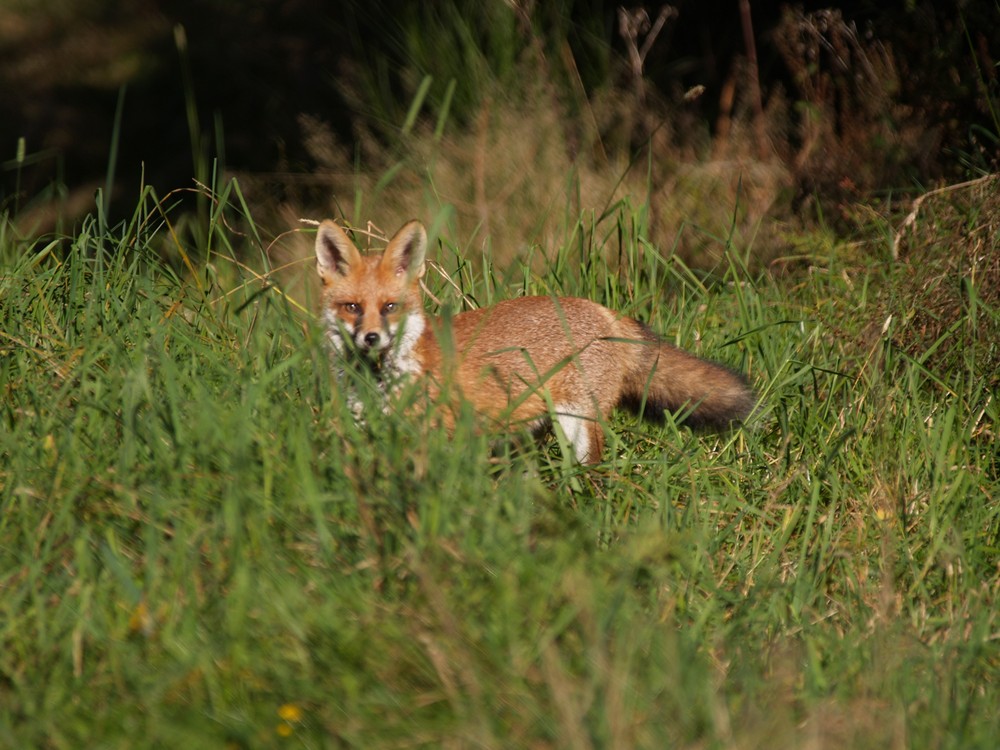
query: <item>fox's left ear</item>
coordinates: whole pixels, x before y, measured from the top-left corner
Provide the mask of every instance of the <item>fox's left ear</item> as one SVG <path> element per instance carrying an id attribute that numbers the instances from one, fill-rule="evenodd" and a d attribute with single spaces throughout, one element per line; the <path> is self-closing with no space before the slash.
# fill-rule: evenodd
<path id="1" fill-rule="evenodd" d="M 413 220 L 404 225 L 390 240 L 383 254 L 380 264 L 384 267 L 389 267 L 390 272 L 394 275 L 406 274 L 409 278 L 422 278 L 425 272 L 424 263 L 427 245 L 427 236 L 425 228 L 419 221 Z"/>

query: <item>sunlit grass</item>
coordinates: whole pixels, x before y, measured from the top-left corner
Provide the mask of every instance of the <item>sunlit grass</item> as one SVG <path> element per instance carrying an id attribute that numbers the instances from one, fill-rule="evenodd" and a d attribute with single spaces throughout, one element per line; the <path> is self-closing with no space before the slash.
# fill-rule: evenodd
<path id="1" fill-rule="evenodd" d="M 25 245 L 3 233 L 0 329 L 0 744 L 18 747 L 144 746 L 257 747 L 299 742 L 308 747 L 990 747 L 998 734 L 997 548 L 1000 525 L 995 396 L 973 360 L 939 372 L 893 347 L 890 331 L 869 334 L 885 264 L 843 265 L 835 251 L 822 265 L 781 283 L 748 274 L 735 256 L 712 278 L 702 278 L 647 242 L 641 207 L 577 218 L 576 241 L 551 249 L 542 273 L 460 264 L 467 245 L 444 230 L 436 258 L 455 285 L 431 272 L 430 289 L 444 305 L 461 306 L 457 288 L 479 304 L 528 291 L 587 295 L 648 321 L 670 341 L 748 372 L 762 397 L 758 413 L 744 430 L 711 436 L 616 416 L 605 462 L 589 473 L 564 458 L 555 438 L 540 443 L 481 433 L 474 420 L 460 420 L 453 438 L 434 429 L 431 420 L 374 413 L 365 426 L 351 422 L 336 396 L 307 292 L 289 295 L 267 272 L 267 250 L 235 190 L 216 201 L 208 223 L 193 235 L 172 231 L 170 213 L 147 193 L 129 222 L 114 228 L 90 219 L 71 237 Z M 978 304 L 965 314 L 994 317 L 998 311 Z"/>

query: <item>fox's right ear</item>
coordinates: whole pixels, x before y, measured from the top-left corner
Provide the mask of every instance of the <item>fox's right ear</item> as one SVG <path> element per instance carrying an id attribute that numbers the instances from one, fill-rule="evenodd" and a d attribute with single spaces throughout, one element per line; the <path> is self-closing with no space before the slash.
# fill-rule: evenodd
<path id="1" fill-rule="evenodd" d="M 324 281 L 330 281 L 334 275 L 346 275 L 352 265 L 361 260 L 361 255 L 342 228 L 332 221 L 326 220 L 319 226 L 316 237 L 315 249 L 317 260 L 317 272 Z"/>

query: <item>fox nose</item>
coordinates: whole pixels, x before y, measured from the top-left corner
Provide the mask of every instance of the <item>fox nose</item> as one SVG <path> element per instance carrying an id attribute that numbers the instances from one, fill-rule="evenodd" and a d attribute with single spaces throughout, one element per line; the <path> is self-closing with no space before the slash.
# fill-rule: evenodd
<path id="1" fill-rule="evenodd" d="M 370 332 L 364 335 L 364 342 L 367 347 L 373 348 L 379 343 L 380 337 L 377 332 Z"/>

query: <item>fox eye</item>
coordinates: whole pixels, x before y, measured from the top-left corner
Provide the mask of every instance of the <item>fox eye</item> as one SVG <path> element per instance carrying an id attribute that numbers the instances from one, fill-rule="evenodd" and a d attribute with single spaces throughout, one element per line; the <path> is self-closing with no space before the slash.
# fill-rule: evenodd
<path id="1" fill-rule="evenodd" d="M 361 305 L 357 303 L 353 302 L 342 303 L 343 310 L 349 314 L 356 315 L 361 313 Z"/>
<path id="2" fill-rule="evenodd" d="M 396 311 L 398 306 L 397 302 L 388 302 L 383 305 L 382 312 L 384 314 L 390 314 Z"/>

